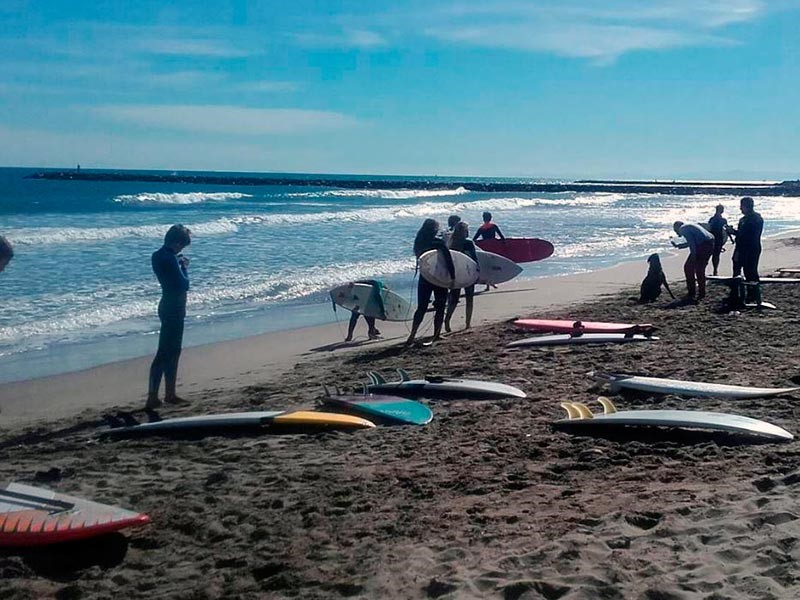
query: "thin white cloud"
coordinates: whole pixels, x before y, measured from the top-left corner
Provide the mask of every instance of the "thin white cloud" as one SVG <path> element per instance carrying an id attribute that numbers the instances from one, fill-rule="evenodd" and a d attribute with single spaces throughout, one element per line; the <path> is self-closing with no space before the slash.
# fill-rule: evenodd
<path id="1" fill-rule="evenodd" d="M 293 36 L 296 42 L 302 46 L 316 48 L 337 48 L 350 49 L 352 48 L 370 50 L 388 46 L 388 41 L 382 34 L 366 29 L 346 29 L 339 33 L 335 34 L 329 33 L 298 33 Z"/>
<path id="2" fill-rule="evenodd" d="M 242 83 L 236 86 L 240 91 L 247 91 L 271 93 L 276 92 L 290 92 L 298 90 L 301 86 L 296 82 L 288 81 L 266 80 L 254 81 Z"/>
<path id="3" fill-rule="evenodd" d="M 235 58 L 248 56 L 250 52 L 244 49 L 236 47 L 224 40 L 208 38 L 153 38 L 137 42 L 136 46 L 142 52 L 156 55 L 217 58 Z"/>
<path id="4" fill-rule="evenodd" d="M 284 135 L 334 131 L 357 126 L 358 120 L 341 113 L 329 111 L 296 109 L 257 108 L 217 105 L 107 105 L 93 108 L 93 112 L 103 118 L 148 128 L 241 136 Z"/>

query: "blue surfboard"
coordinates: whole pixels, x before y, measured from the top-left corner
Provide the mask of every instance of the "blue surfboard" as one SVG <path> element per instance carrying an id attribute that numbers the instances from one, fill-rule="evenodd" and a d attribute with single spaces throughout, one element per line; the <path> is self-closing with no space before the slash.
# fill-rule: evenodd
<path id="1" fill-rule="evenodd" d="M 432 420 L 433 414 L 427 406 L 419 402 L 395 396 L 373 395 L 352 395 L 333 394 L 325 396 L 324 403 L 328 406 L 332 407 L 373 420 L 382 421 L 387 424 L 404 424 L 425 425 Z"/>

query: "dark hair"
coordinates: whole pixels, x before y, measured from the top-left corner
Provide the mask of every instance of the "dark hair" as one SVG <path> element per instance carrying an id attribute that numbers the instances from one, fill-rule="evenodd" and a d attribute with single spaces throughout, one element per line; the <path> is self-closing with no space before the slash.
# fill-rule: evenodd
<path id="1" fill-rule="evenodd" d="M 449 241 L 449 247 L 453 248 L 457 244 L 460 246 L 465 240 L 469 238 L 469 224 L 463 221 L 459 221 L 455 226 L 452 234 Z"/>
<path id="2" fill-rule="evenodd" d="M 423 223 L 416 235 L 414 243 L 414 254 L 418 257 L 426 251 L 430 249 L 432 245 L 439 227 L 438 221 L 428 217 Z"/>
<path id="3" fill-rule="evenodd" d="M 0 260 L 5 258 L 9 259 L 13 258 L 14 254 L 13 249 L 9 241 L 4 237 L 0 235 Z"/>
<path id="4" fill-rule="evenodd" d="M 753 209 L 754 207 L 754 201 L 752 197 L 743 197 L 740 201 L 741 206 L 748 207 L 746 208 Z"/>
<path id="5" fill-rule="evenodd" d="M 684 225 L 684 222 L 680 221 L 675 221 L 673 224 L 673 230 L 677 233 L 680 228 Z"/>
<path id="6" fill-rule="evenodd" d="M 715 208 L 716 211 L 722 212 L 724 211 L 724 207 L 722 204 L 718 204 Z"/>
<path id="7" fill-rule="evenodd" d="M 183 247 L 188 246 L 191 242 L 191 232 L 188 228 L 181 224 L 172 225 L 167 232 L 164 239 L 164 245 L 168 246 L 173 244 L 177 244 Z"/>
<path id="8" fill-rule="evenodd" d="M 482 215 L 483 221 L 488 223 L 492 220 L 492 216 L 491 212 L 487 211 L 484 211 Z"/>
<path id="9" fill-rule="evenodd" d="M 457 215 L 452 215 L 448 217 L 448 222 L 447 220 L 448 227 L 454 227 L 457 223 L 461 222 L 461 217 Z"/>

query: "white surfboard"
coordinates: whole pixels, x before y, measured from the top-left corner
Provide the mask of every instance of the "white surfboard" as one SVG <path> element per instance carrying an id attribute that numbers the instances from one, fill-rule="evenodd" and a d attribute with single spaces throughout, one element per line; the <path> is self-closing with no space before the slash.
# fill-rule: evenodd
<path id="1" fill-rule="evenodd" d="M 800 268 L 793 267 L 791 268 L 780 268 L 776 269 L 776 272 L 783 274 L 800 274 Z"/>
<path id="2" fill-rule="evenodd" d="M 354 311 L 366 316 L 389 321 L 405 321 L 411 319 L 412 315 L 411 304 L 402 297 L 390 290 L 383 288 L 381 294 L 383 310 L 377 301 L 373 292 L 373 285 L 351 282 L 336 287 L 329 291 L 331 300 L 337 305 L 349 310 Z"/>
<path id="3" fill-rule="evenodd" d="M 477 250 L 476 252 L 480 269 L 479 276 L 477 283 L 486 284 L 497 284 L 504 283 L 518 276 L 524 270 L 518 264 L 507 258 L 494 253 Z"/>
<path id="4" fill-rule="evenodd" d="M 791 394 L 799 391 L 800 387 L 775 388 L 755 387 L 678 380 L 673 379 L 623 375 L 625 374 L 613 374 L 606 376 L 598 375 L 597 378 L 608 382 L 612 392 L 622 389 L 629 389 L 660 394 L 671 394 L 687 396 L 734 398 L 735 399 L 756 398 Z"/>
<path id="5" fill-rule="evenodd" d="M 373 371 L 367 372 L 371 382 L 366 389 L 371 393 L 394 395 L 410 398 L 445 399 L 460 399 L 485 400 L 511 398 L 527 398 L 526 393 L 518 388 L 505 384 L 487 381 L 438 377 L 427 377 L 423 379 L 411 379 L 407 372 L 402 369 L 396 369 L 400 377 L 399 381 L 388 382 L 377 372 Z"/>
<path id="6" fill-rule="evenodd" d="M 420 275 L 434 285 L 450 289 L 464 288 L 476 283 L 478 278 L 478 266 L 476 262 L 461 252 L 450 252 L 455 268 L 455 278 L 451 278 L 448 270 L 446 261 L 442 254 L 439 250 L 431 250 L 421 255 L 419 259 L 419 265 Z"/>
<path id="7" fill-rule="evenodd" d="M 590 333 L 577 336 L 566 334 L 544 335 L 531 337 L 515 341 L 507 344 L 507 347 L 519 347 L 569 345 L 622 343 L 643 342 L 658 340 L 659 338 L 655 336 L 635 335 L 628 336 L 622 333 L 611 333 L 607 334 L 597 333 Z"/>
<path id="8" fill-rule="evenodd" d="M 745 285 L 754 285 L 758 283 L 763 285 L 776 284 L 796 284 L 800 283 L 800 278 L 782 277 L 771 277 L 765 276 L 760 278 L 759 282 L 744 281 L 741 277 L 715 276 L 707 276 L 707 280 L 714 283 L 729 285 L 729 286 L 736 282 L 740 282 Z"/>
<path id="9" fill-rule="evenodd" d="M 755 438 L 772 439 L 778 441 L 792 441 L 794 436 L 784 429 L 767 422 L 740 415 L 703 411 L 669 410 L 651 410 L 617 411 L 609 399 L 601 398 L 604 409 L 604 414 L 593 414 L 585 404 L 570 402 L 562 403 L 562 407 L 568 412 L 568 418 L 554 422 L 554 427 L 576 433 L 604 430 L 616 427 L 658 427 L 722 431 Z"/>

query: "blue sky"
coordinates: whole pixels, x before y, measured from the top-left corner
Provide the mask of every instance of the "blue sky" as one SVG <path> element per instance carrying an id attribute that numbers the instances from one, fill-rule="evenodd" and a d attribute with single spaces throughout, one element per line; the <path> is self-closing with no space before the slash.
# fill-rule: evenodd
<path id="1" fill-rule="evenodd" d="M 0 164 L 12 166 L 60 166 L 300 172 L 529 176 L 800 178 L 800 8 L 796 1 L 736 0 L 581 0 L 340 1 L 282 0 L 217 2 L 2 0 L 0 16 Z"/>

